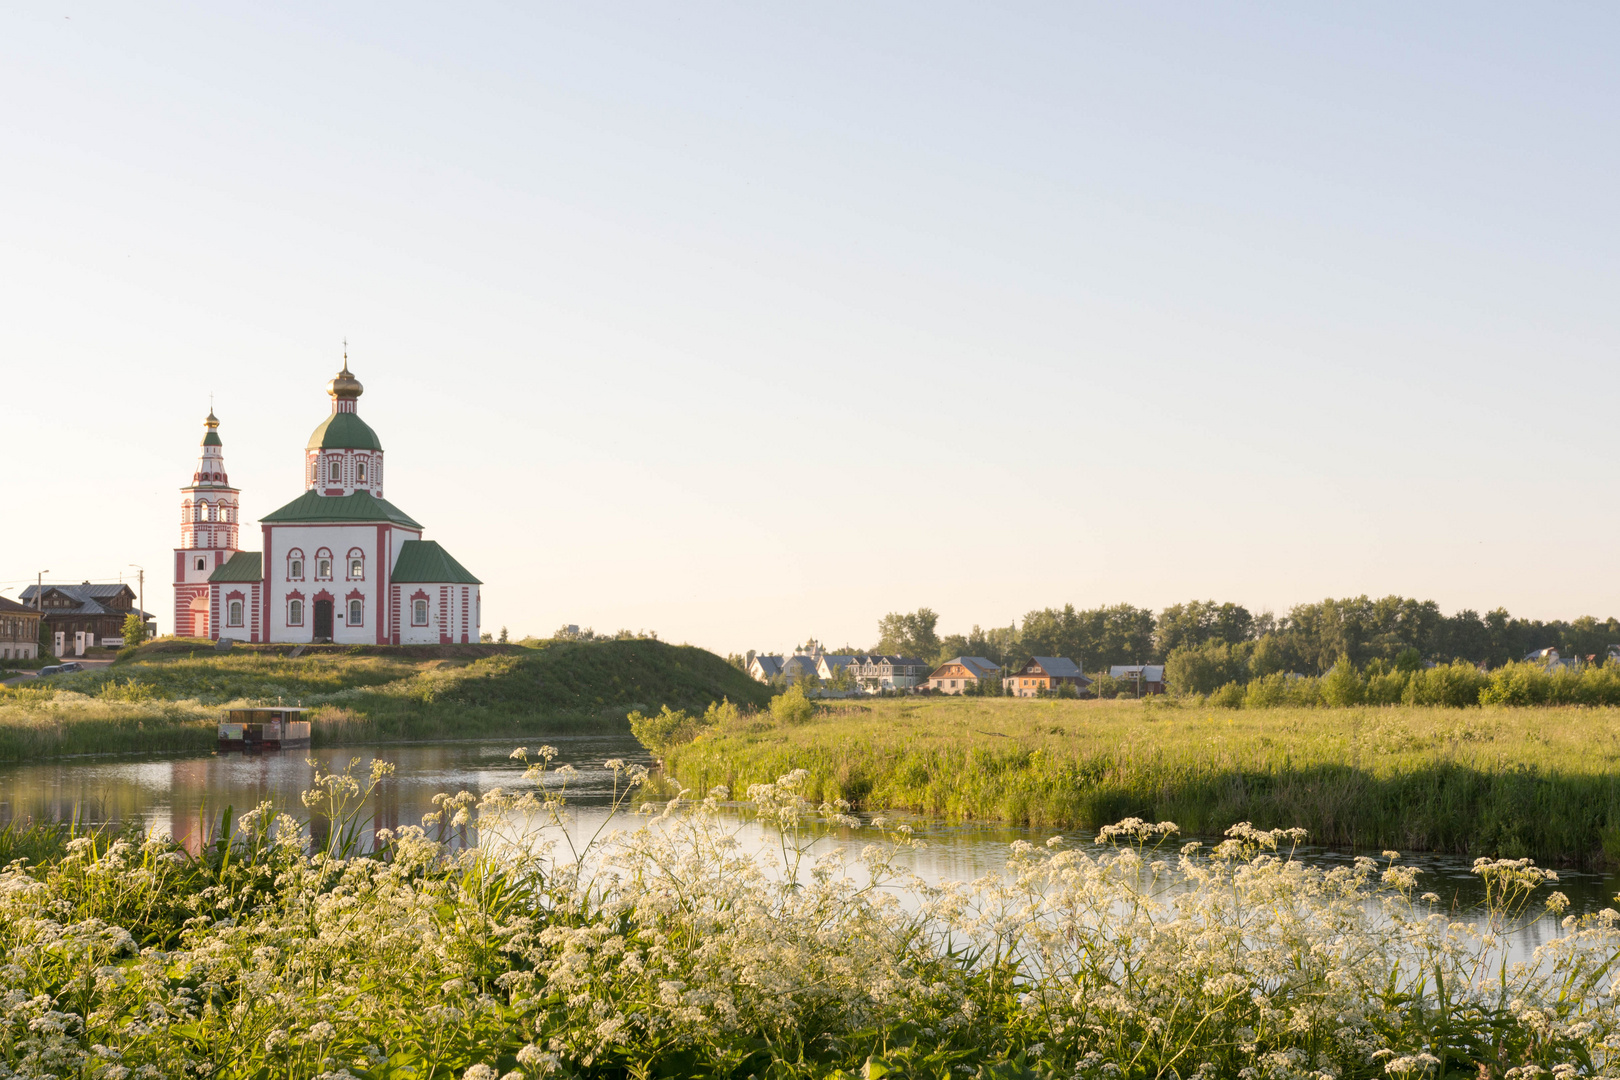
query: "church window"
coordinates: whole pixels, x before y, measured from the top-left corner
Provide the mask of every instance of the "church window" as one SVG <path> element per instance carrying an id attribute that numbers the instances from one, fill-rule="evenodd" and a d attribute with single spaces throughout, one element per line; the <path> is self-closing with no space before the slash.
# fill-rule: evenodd
<path id="1" fill-rule="evenodd" d="M 243 605 L 241 600 L 231 600 L 228 606 L 228 614 L 227 625 L 233 627 L 241 627 L 243 624 Z"/>
<path id="2" fill-rule="evenodd" d="M 363 602 L 359 599 L 352 599 L 349 603 L 349 608 L 348 625 L 353 626 L 363 625 Z"/>
<path id="3" fill-rule="evenodd" d="M 329 473 L 329 480 L 333 483 L 338 483 L 341 479 L 341 471 L 340 461 L 335 457 L 330 460 Z"/>
<path id="4" fill-rule="evenodd" d="M 330 579 L 332 575 L 332 561 L 329 557 L 317 558 L 317 566 L 316 577 L 319 579 Z"/>
<path id="5" fill-rule="evenodd" d="M 206 563 L 204 557 L 198 557 L 196 560 L 196 569 L 200 571 L 206 569 Z"/>
<path id="6" fill-rule="evenodd" d="M 428 602 L 424 599 L 416 599 L 413 604 L 412 626 L 426 626 L 428 623 Z"/>
<path id="7" fill-rule="evenodd" d="M 364 483 L 366 480 L 366 466 L 365 462 L 361 461 L 356 464 L 356 479 L 358 483 Z"/>
<path id="8" fill-rule="evenodd" d="M 196 507 L 196 515 L 195 520 L 199 521 L 203 521 L 207 519 L 208 508 L 209 504 L 205 501 L 199 501 Z"/>
<path id="9" fill-rule="evenodd" d="M 289 600 L 288 611 L 288 624 L 291 626 L 301 626 L 303 623 L 303 602 L 297 599 Z"/>
<path id="10" fill-rule="evenodd" d="M 348 575 L 350 580 L 364 580 L 364 561 L 363 552 L 358 548 L 353 548 L 348 554 Z"/>

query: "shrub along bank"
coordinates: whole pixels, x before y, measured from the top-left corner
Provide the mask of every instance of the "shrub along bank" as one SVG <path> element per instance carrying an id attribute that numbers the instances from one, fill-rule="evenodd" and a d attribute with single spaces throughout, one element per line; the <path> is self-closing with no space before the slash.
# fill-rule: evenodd
<path id="1" fill-rule="evenodd" d="M 1306 827 L 1313 842 L 1369 849 L 1426 850 L 1589 864 L 1620 861 L 1620 708 L 1273 708 L 1235 713 L 1168 700 L 1104 701 L 909 698 L 825 707 L 806 723 L 785 723 L 767 714 L 739 715 L 707 728 L 692 741 L 663 750 L 667 777 L 699 794 L 721 784 L 737 792 L 796 768 L 806 769 L 813 799 L 846 799 L 859 808 L 907 810 L 961 820 L 995 820 L 1063 828 L 1095 828 L 1130 816 L 1177 822 L 1188 835 L 1215 835 L 1239 821 L 1266 827 Z"/>
<path id="2" fill-rule="evenodd" d="M 763 704 L 769 692 L 717 656 L 697 648 L 637 639 L 583 642 L 542 642 L 534 646 L 453 646 L 446 649 L 376 647 L 316 650 L 294 659 L 284 647 L 239 647 L 223 655 L 189 642 L 157 641 L 109 668 L 0 689 L 0 760 L 24 760 L 57 755 L 138 751 L 201 751 L 212 747 L 221 711 L 233 705 L 286 703 L 313 707 L 315 745 L 478 737 L 580 729 L 627 728 L 626 717 L 632 710 L 697 709 L 724 698 L 749 706 Z"/>

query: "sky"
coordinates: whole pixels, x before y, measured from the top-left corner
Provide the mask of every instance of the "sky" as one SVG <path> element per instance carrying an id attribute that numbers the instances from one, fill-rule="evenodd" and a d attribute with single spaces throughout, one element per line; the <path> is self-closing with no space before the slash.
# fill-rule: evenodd
<path id="1" fill-rule="evenodd" d="M 344 343 L 388 460 L 386 494 L 483 581 L 484 629 L 545 636 L 562 624 L 646 631 L 728 653 L 821 641 L 870 647 L 883 613 L 933 607 L 945 633 L 1008 623 L 1041 606 L 1233 600 L 1260 612 L 1332 596 L 1397 594 L 1539 618 L 1617 614 L 1616 385 L 1620 9 L 1597 5 L 919 4 L 45 4 L 0 9 L 0 383 L 5 390 L 0 595 L 15 597 L 27 580 L 111 580 L 145 566 L 146 605 L 169 631 L 180 503 L 211 399 L 244 513 L 243 547 L 259 548 L 256 520 L 302 492 L 302 446 L 324 415 Z"/>

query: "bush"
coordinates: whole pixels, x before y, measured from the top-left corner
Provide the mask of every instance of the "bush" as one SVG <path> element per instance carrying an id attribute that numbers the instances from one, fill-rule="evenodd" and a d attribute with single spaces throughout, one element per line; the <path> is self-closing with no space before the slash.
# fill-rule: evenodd
<path id="1" fill-rule="evenodd" d="M 1247 676 L 1248 662 L 1223 641 L 1211 640 L 1196 648 L 1188 647 L 1177 648 L 1170 653 L 1165 665 L 1165 679 L 1169 690 L 1176 694 L 1209 694 L 1229 683 L 1237 682 Z"/>
<path id="2" fill-rule="evenodd" d="M 1392 671 L 1374 673 L 1368 678 L 1365 699 L 1367 705 L 1396 705 L 1402 702 L 1411 673 L 1398 667 Z"/>
<path id="3" fill-rule="evenodd" d="M 773 717 L 779 722 L 785 724 L 801 724 L 809 721 L 814 716 L 815 707 L 805 694 L 801 686 L 795 685 L 771 701 L 770 708 Z"/>
<path id="4" fill-rule="evenodd" d="M 1411 675 L 1403 698 L 1404 704 L 1413 705 L 1464 707 L 1479 704 L 1482 700 L 1481 694 L 1490 681 L 1472 664 L 1465 661 L 1457 661 L 1451 664 L 1415 671 Z"/>
<path id="5" fill-rule="evenodd" d="M 1327 707 L 1345 707 L 1361 704 L 1365 698 L 1366 686 L 1356 668 L 1347 656 L 1341 656 L 1333 668 L 1320 682 L 1320 689 L 1323 702 Z"/>
<path id="6" fill-rule="evenodd" d="M 1243 708 L 1246 703 L 1245 687 L 1235 681 L 1231 681 L 1220 687 L 1208 696 L 1207 704 L 1213 707 L 1236 709 Z"/>
<path id="7" fill-rule="evenodd" d="M 728 701 L 711 704 L 702 716 L 693 716 L 682 710 L 672 710 L 666 704 L 656 716 L 645 716 L 638 711 L 630 713 L 628 719 L 632 733 L 641 744 L 654 754 L 662 756 L 672 747 L 688 743 L 724 722 L 735 720 L 739 714 L 737 708 Z"/>
<path id="8" fill-rule="evenodd" d="M 1108 699 L 1117 698 L 1126 684 L 1105 672 L 1093 676 L 1089 691 L 1093 697 L 1100 699 Z"/>
<path id="9" fill-rule="evenodd" d="M 1275 672 L 1255 678 L 1248 683 L 1245 692 L 1244 707 L 1252 709 L 1276 707 L 1283 705 L 1286 701 L 1287 691 L 1287 675 L 1281 672 Z"/>

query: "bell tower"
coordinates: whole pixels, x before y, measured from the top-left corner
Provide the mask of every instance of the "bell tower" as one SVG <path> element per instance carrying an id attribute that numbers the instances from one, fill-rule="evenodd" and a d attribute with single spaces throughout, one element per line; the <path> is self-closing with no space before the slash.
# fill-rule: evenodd
<path id="1" fill-rule="evenodd" d="M 175 602 L 174 633 L 178 636 L 209 637 L 209 576 L 239 550 L 239 490 L 231 487 L 226 473 L 217 418 L 211 410 L 204 422 L 205 432 L 191 483 L 181 489 L 181 543 L 175 550 Z"/>

